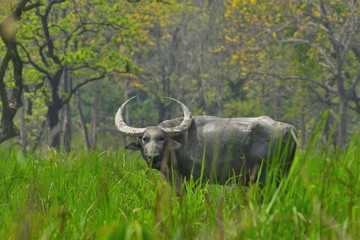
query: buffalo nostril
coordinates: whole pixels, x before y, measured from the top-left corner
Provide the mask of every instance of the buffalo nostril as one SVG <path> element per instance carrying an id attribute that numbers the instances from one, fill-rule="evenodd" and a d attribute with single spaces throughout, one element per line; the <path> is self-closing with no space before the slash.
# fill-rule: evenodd
<path id="1" fill-rule="evenodd" d="M 152 158 L 153 158 L 153 162 L 155 162 L 156 163 L 160 161 L 160 155 L 153 155 Z"/>
<path id="2" fill-rule="evenodd" d="M 160 155 L 156 154 L 155 155 L 151 155 L 147 156 L 147 159 L 153 162 L 159 162 L 160 160 Z"/>

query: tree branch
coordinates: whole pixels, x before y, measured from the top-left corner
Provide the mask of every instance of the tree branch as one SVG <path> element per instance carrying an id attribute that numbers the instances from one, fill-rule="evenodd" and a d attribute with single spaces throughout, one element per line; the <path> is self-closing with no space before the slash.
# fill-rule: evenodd
<path id="1" fill-rule="evenodd" d="M 67 104 L 71 99 L 72 95 L 76 93 L 77 90 L 88 83 L 96 81 L 102 79 L 106 77 L 106 73 L 104 71 L 100 76 L 92 78 L 90 78 L 82 82 L 73 88 L 72 88 L 68 97 L 63 101 L 62 100 L 62 105 Z"/>
<path id="2" fill-rule="evenodd" d="M 54 1 L 50 1 L 49 5 L 46 7 L 44 15 L 41 15 L 39 12 L 38 14 L 41 18 L 42 25 L 46 41 L 46 45 L 48 46 L 48 51 L 49 55 L 53 60 L 56 64 L 61 65 L 61 62 L 59 58 L 55 55 L 54 51 L 55 49 L 53 40 L 51 38 L 49 30 L 48 22 L 48 18 L 53 5 L 65 2 L 65 0 L 56 0 Z"/>
<path id="3" fill-rule="evenodd" d="M 35 69 L 44 74 L 49 78 L 51 77 L 49 72 L 48 72 L 44 69 L 39 66 L 32 60 L 30 55 L 29 53 L 21 43 L 18 43 L 19 45 L 25 53 L 29 62 Z"/>
<path id="4" fill-rule="evenodd" d="M 353 89 L 350 94 L 351 94 L 350 100 L 354 102 L 355 104 L 355 108 L 351 106 L 349 106 L 350 108 L 351 109 L 355 111 L 360 114 L 360 98 L 358 97 L 357 96 L 356 89 Z"/>
<path id="5" fill-rule="evenodd" d="M 360 81 L 360 69 L 359 69 L 353 79 L 350 85 L 349 90 L 350 91 L 351 91 L 356 88 L 357 84 L 358 85 Z"/>
<path id="6" fill-rule="evenodd" d="M 36 2 L 28 5 L 29 6 L 24 7 L 23 11 L 26 12 L 24 11 L 28 11 L 38 7 L 42 6 L 42 3 L 39 1 Z"/>
<path id="7" fill-rule="evenodd" d="M 317 91 L 313 91 L 314 95 L 315 93 L 316 99 L 316 100 L 321 102 L 329 106 L 337 106 L 338 104 L 331 102 L 331 98 L 330 96 L 326 98 L 321 97 L 320 95 Z"/>
<path id="8" fill-rule="evenodd" d="M 335 93 L 337 92 L 336 89 L 335 89 L 330 86 L 320 82 L 312 78 L 308 77 L 299 76 L 295 75 L 287 76 L 282 76 L 278 74 L 269 72 L 249 72 L 249 74 L 265 75 L 269 75 L 279 79 L 280 80 L 293 80 L 297 79 L 299 80 L 303 80 L 314 83 L 319 86 L 325 90 L 329 92 Z"/>

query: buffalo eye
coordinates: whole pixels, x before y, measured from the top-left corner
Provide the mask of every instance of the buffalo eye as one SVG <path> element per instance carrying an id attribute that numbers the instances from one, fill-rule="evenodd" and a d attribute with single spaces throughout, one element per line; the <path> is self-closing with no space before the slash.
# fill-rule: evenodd
<path id="1" fill-rule="evenodd" d="M 148 142 L 149 141 L 149 137 L 146 136 L 142 138 L 143 142 Z"/>
<path id="2" fill-rule="evenodd" d="M 157 139 L 160 141 L 164 141 L 164 137 L 162 136 L 161 136 Z"/>

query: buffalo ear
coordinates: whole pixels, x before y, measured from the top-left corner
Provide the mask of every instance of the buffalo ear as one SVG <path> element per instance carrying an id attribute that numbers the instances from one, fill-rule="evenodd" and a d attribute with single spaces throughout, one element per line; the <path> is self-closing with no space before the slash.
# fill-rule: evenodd
<path id="1" fill-rule="evenodd" d="M 181 144 L 176 141 L 172 140 L 168 140 L 169 151 L 170 150 L 176 150 L 182 147 L 182 144 Z"/>
<path id="2" fill-rule="evenodd" d="M 140 142 L 138 141 L 134 141 L 136 142 L 132 142 L 124 147 L 126 148 L 124 149 L 136 150 L 140 150 L 141 146 Z"/>

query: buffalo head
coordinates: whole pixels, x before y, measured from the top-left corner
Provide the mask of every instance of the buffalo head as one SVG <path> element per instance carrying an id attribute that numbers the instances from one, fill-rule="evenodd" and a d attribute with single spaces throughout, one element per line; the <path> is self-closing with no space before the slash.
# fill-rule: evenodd
<path id="1" fill-rule="evenodd" d="M 133 97 L 124 102 L 118 110 L 115 117 L 115 123 L 119 131 L 124 134 L 128 136 L 136 137 L 138 139 L 125 147 L 127 149 L 136 150 L 140 150 L 144 159 L 149 166 L 153 168 L 160 169 L 163 158 L 166 151 L 175 150 L 181 147 L 181 144 L 171 139 L 173 137 L 181 134 L 188 130 L 192 122 L 192 118 L 190 110 L 182 103 L 176 99 L 168 98 L 170 100 L 175 102 L 180 105 L 184 114 L 183 121 L 177 126 L 170 128 L 159 126 L 151 126 L 143 128 L 136 128 L 128 126 L 124 121 L 122 116 L 123 110 L 128 103 L 136 97 Z"/>

